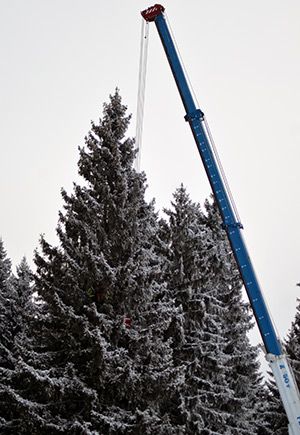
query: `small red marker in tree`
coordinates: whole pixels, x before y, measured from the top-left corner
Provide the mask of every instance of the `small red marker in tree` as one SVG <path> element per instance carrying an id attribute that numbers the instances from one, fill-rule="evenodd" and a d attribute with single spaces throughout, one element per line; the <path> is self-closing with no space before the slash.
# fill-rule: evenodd
<path id="1" fill-rule="evenodd" d="M 124 322 L 123 322 L 125 327 L 127 328 L 131 328 L 132 323 L 132 319 L 130 317 L 126 316 L 124 318 Z"/>

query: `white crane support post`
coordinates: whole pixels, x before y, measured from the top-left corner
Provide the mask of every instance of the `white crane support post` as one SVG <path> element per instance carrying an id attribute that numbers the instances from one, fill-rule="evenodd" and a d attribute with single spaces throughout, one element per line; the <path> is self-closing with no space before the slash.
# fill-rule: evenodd
<path id="1" fill-rule="evenodd" d="M 277 356 L 272 354 L 266 354 L 266 359 L 268 362 L 274 376 L 280 395 L 281 399 L 289 421 L 289 435 L 298 435 L 300 432 L 299 397 L 299 392 L 297 384 L 294 377 L 293 373 L 286 355 L 282 354 Z"/>

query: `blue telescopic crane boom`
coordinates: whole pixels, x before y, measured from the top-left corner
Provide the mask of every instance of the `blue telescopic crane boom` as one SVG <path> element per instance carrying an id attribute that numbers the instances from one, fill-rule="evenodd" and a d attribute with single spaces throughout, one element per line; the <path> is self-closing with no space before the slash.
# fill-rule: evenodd
<path id="1" fill-rule="evenodd" d="M 142 12 L 144 19 L 149 22 L 154 21 L 164 48 L 186 112 L 185 119 L 189 123 L 211 187 L 222 218 L 224 228 L 226 232 L 248 296 L 257 322 L 266 351 L 268 361 L 273 371 L 290 424 L 289 428 L 290 434 L 300 434 L 300 402 L 298 389 L 292 372 L 276 333 L 265 302 L 241 232 L 242 226 L 238 219 L 224 180 L 215 157 L 204 114 L 196 105 L 165 18 L 163 6 L 157 4 Z"/>

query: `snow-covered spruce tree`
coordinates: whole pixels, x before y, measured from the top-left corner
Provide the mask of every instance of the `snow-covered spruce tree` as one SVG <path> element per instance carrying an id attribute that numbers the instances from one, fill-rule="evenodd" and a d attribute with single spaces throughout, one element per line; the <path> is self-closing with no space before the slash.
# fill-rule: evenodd
<path id="1" fill-rule="evenodd" d="M 267 428 L 268 424 L 264 417 L 265 408 L 264 404 L 267 393 L 264 388 L 258 360 L 258 348 L 251 345 L 247 334 L 253 326 L 252 315 L 249 310 L 249 304 L 243 300 L 241 289 L 242 285 L 239 273 L 225 232 L 222 227 L 220 215 L 215 202 L 206 200 L 205 205 L 205 212 L 206 224 L 212 231 L 217 260 L 216 262 L 219 266 L 215 273 L 217 295 L 223 306 L 223 331 L 226 341 L 225 354 L 229 356 L 227 367 L 229 371 L 228 381 L 234 396 L 234 401 L 230 410 L 232 417 L 232 425 L 237 427 L 240 433 L 268 433 Z"/>
<path id="2" fill-rule="evenodd" d="M 185 423 L 186 434 L 248 434 L 257 433 L 253 412 L 253 401 L 256 397 L 259 379 L 256 359 L 257 353 L 250 345 L 246 334 L 250 327 L 250 318 L 240 293 L 241 285 L 235 266 L 231 258 L 228 244 L 219 230 L 220 222 L 214 205 L 206 202 L 206 216 L 201 210 L 199 206 L 191 201 L 182 185 L 174 194 L 173 209 L 165 211 L 169 217 L 170 268 L 169 281 L 178 306 L 182 307 L 184 321 L 173 322 L 170 332 L 174 343 L 174 357 L 177 364 L 183 366 L 184 382 L 177 390 L 177 401 L 179 409 L 178 418 Z"/>
<path id="3" fill-rule="evenodd" d="M 266 419 L 270 424 L 273 429 L 273 433 L 276 435 L 284 435 L 287 433 L 288 421 L 282 404 L 279 395 L 278 389 L 275 383 L 273 376 L 270 372 L 270 380 L 268 381 L 269 393 L 268 407 L 266 415 Z M 293 370 L 298 387 L 300 387 L 300 300 L 298 300 L 298 306 L 297 306 L 295 318 L 285 341 L 285 351 L 288 357 Z"/>
<path id="4" fill-rule="evenodd" d="M 25 258 L 17 268 L 17 276 L 13 276 L 10 271 L 10 261 L 5 256 L 2 241 L 0 249 L 1 253 L 0 267 L 1 281 L 1 342 L 0 385 L 0 433 L 16 433 L 15 426 L 17 418 L 17 410 L 16 399 L 18 392 L 19 385 L 13 381 L 20 378 L 17 374 L 21 349 L 23 348 L 29 319 L 32 314 L 33 309 L 31 284 L 32 280 L 32 274 Z"/>
<path id="5" fill-rule="evenodd" d="M 7 258 L 3 243 L 3 242 L 0 238 L 0 368 L 12 368 L 12 358 L 11 354 L 14 343 L 15 332 L 17 325 L 14 316 L 14 309 L 16 298 L 16 294 L 12 284 L 11 265 L 11 261 Z"/>
<path id="6" fill-rule="evenodd" d="M 204 216 L 199 206 L 191 201 L 182 185 L 175 193 L 172 210 L 165 210 L 169 217 L 170 239 L 170 261 L 169 282 L 177 304 L 183 310 L 183 321 L 174 321 L 169 332 L 174 344 L 174 357 L 176 364 L 182 367 L 184 380 L 177 392 L 178 419 L 184 423 L 186 434 L 226 433 L 229 415 L 227 411 L 232 395 L 226 379 L 227 372 L 226 367 L 227 359 L 224 355 L 224 342 L 220 317 L 221 308 L 211 281 L 212 277 L 210 271 L 214 249 L 211 233 L 205 224 Z"/>
<path id="7" fill-rule="evenodd" d="M 290 361 L 295 377 L 296 383 L 300 389 L 300 299 L 297 299 L 298 305 L 296 309 L 296 313 L 295 318 L 292 324 L 286 340 L 285 341 L 285 349 Z"/>
<path id="8" fill-rule="evenodd" d="M 16 275 L 12 279 L 12 283 L 18 299 L 18 303 L 15 310 L 15 317 L 17 325 L 18 325 L 15 331 L 15 341 L 16 353 L 19 347 L 22 347 L 22 343 L 26 339 L 27 329 L 29 324 L 35 317 L 38 311 L 38 308 L 34 300 L 33 274 L 29 265 L 25 257 L 23 257 L 20 263 L 16 268 Z"/>
<path id="9" fill-rule="evenodd" d="M 169 319 L 175 309 L 165 296 L 165 285 L 161 283 L 161 260 L 157 253 L 160 249 L 157 219 L 152 203 L 144 202 L 145 176 L 134 171 L 132 167 L 135 154 L 132 140 L 124 138 L 130 118 L 126 114 L 126 107 L 122 105 L 120 96 L 117 91 L 104 106 L 103 116 L 98 125 L 93 123 L 84 148 L 80 149 L 79 174 L 84 178 L 81 185 L 75 184 L 71 196 L 63 190 L 64 211 L 60 213 L 58 226 L 59 246 L 52 246 L 41 238 L 41 253 L 36 253 L 36 289 L 44 302 L 44 313 L 35 337 L 37 344 L 24 363 L 22 376 L 28 384 L 22 425 L 18 434 L 63 433 L 77 434 L 88 433 L 112 434 L 165 433 L 176 433 L 165 412 L 170 394 L 170 380 L 174 375 L 172 367 L 172 351 L 164 332 L 169 326 Z"/>
<path id="10" fill-rule="evenodd" d="M 13 351 L 15 330 L 17 326 L 14 317 L 14 308 L 16 300 L 16 294 L 11 284 L 11 263 L 6 254 L 2 240 L 0 238 L 0 431 L 10 423 L 10 414 L 9 409 L 7 406 L 6 398 L 7 378 L 10 372 L 14 367 L 14 358 Z"/>

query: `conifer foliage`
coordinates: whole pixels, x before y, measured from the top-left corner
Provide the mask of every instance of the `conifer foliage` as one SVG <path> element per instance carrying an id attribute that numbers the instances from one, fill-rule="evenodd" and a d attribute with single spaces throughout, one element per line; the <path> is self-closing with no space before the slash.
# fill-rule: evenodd
<path id="1" fill-rule="evenodd" d="M 0 347 L 0 367 L 5 368 L 11 367 L 13 359 L 11 354 L 14 343 L 15 332 L 17 327 L 16 320 L 14 315 L 16 295 L 13 288 L 11 280 L 11 263 L 6 254 L 2 240 L 0 238 L 0 321 L 0 334 L 1 338 Z"/>
<path id="2" fill-rule="evenodd" d="M 269 395 L 268 406 L 266 410 L 265 417 L 270 423 L 275 435 L 285 435 L 287 429 L 288 423 L 286 415 L 282 404 L 279 395 L 273 376 L 272 375 L 268 383 L 269 391 Z M 300 303 L 299 299 L 295 317 L 285 341 L 285 351 L 291 364 L 297 385 L 300 387 Z"/>
<path id="3" fill-rule="evenodd" d="M 169 282 L 178 306 L 182 307 L 183 321 L 173 325 L 174 358 L 177 364 L 183 367 L 184 381 L 178 397 L 181 420 L 185 422 L 186 433 L 193 434 L 217 433 L 240 434 L 256 433 L 256 416 L 253 405 L 258 401 L 260 379 L 258 373 L 257 350 L 251 346 L 246 334 L 251 327 L 250 317 L 247 306 L 242 299 L 239 275 L 221 224 L 216 206 L 207 201 L 204 214 L 199 206 L 191 201 L 182 185 L 174 194 L 173 209 L 165 211 L 169 217 L 169 233 L 170 259 Z"/>
<path id="4" fill-rule="evenodd" d="M 60 213 L 57 230 L 59 246 L 51 246 L 42 236 L 40 252 L 36 252 L 35 262 L 37 267 L 35 288 L 43 302 L 38 318 L 38 329 L 30 331 L 34 336 L 34 346 L 23 354 L 22 376 L 28 387 L 23 393 L 22 425 L 18 428 L 18 434 L 63 433 L 100 433 L 111 434 L 134 433 L 155 433 L 162 424 L 168 432 L 169 422 L 162 420 L 161 403 L 168 401 L 168 389 L 172 375 L 172 351 L 163 331 L 169 327 L 170 312 L 175 309 L 164 296 L 165 286 L 161 281 L 162 259 L 158 254 L 160 247 L 157 218 L 152 203 L 148 204 L 144 200 L 145 176 L 134 171 L 132 167 L 135 154 L 133 140 L 124 138 L 130 120 L 117 90 L 104 107 L 103 117 L 97 125 L 93 123 L 85 142 L 85 147 L 80 149 L 79 173 L 82 177 L 82 184 L 75 184 L 71 196 L 63 190 L 64 210 Z"/>
<path id="5" fill-rule="evenodd" d="M 20 387 L 19 383 L 14 380 L 19 379 L 20 355 L 26 339 L 26 333 L 28 322 L 33 311 L 32 292 L 32 273 L 24 257 L 17 269 L 17 276 L 11 274 L 11 264 L 4 250 L 2 241 L 0 241 L 0 305 L 1 319 L 0 326 L 1 330 L 0 349 L 0 433 L 10 434 L 17 433 L 16 426 L 18 423 L 18 391 Z"/>
<path id="6" fill-rule="evenodd" d="M 248 333 L 253 328 L 252 315 L 249 309 L 249 303 L 244 300 L 241 289 L 242 284 L 235 260 L 225 232 L 222 226 L 220 216 L 215 202 L 205 201 L 206 221 L 213 234 L 213 246 L 215 247 L 217 259 L 214 263 L 219 265 L 219 271 L 216 271 L 217 283 L 217 295 L 223 307 L 222 328 L 226 345 L 224 351 L 228 358 L 227 364 L 228 374 L 227 379 L 234 398 L 230 407 L 231 416 L 230 420 L 237 433 L 263 433 L 266 429 L 263 413 L 263 407 L 265 391 L 262 382 L 262 377 L 258 360 L 258 348 L 250 344 Z"/>
<path id="7" fill-rule="evenodd" d="M 0 241 L 0 295 L 1 337 L 0 370 L 4 380 L 0 385 L 0 431 L 6 434 L 80 434 L 123 435 L 265 434 L 258 407 L 261 387 L 256 348 L 250 345 L 247 334 L 252 325 L 248 305 L 243 302 L 239 275 L 214 202 L 206 201 L 204 210 L 190 199 L 183 185 L 176 190 L 171 208 L 166 211 L 168 220 L 158 219 L 153 202 L 145 202 L 146 177 L 133 169 L 134 141 L 125 136 L 130 120 L 117 89 L 104 106 L 102 119 L 92 125 L 80 153 L 78 168 L 81 179 L 70 194 L 62 190 L 63 206 L 57 226 L 58 244 L 52 247 L 42 236 L 35 258 L 36 270 L 33 288 L 31 271 L 24 259 L 18 268 L 16 277 L 12 277 L 10 263 Z"/>
<path id="8" fill-rule="evenodd" d="M 300 301 L 298 298 L 298 306 L 297 306 L 295 318 L 293 322 L 286 341 L 286 351 L 291 363 L 297 384 L 300 387 Z"/>

